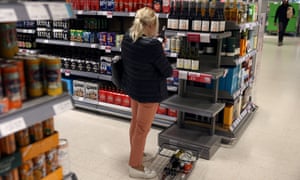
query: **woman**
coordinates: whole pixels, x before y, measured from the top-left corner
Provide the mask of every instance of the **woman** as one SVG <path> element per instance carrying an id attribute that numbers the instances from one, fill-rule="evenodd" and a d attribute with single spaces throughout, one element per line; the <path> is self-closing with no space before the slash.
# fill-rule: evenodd
<path id="1" fill-rule="evenodd" d="M 147 135 L 150 130 L 153 120 L 160 102 L 165 99 L 168 95 L 166 83 L 166 78 L 172 75 L 172 68 L 165 56 L 161 42 L 157 40 L 159 22 L 155 13 L 152 9 L 145 7 L 137 11 L 133 24 L 129 30 L 129 33 L 124 36 L 121 47 L 122 51 L 121 55 L 123 63 L 122 86 L 125 92 L 130 96 L 131 100 L 132 118 L 130 128 L 130 145 L 129 176 L 135 178 L 152 178 L 158 175 L 156 172 L 143 166 L 143 159 L 145 154 L 144 149 Z"/>

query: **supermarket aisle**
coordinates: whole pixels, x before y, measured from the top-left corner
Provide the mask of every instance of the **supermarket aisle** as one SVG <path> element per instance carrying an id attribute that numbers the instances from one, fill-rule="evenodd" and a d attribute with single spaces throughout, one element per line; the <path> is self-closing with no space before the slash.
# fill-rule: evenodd
<path id="1" fill-rule="evenodd" d="M 198 159 L 196 167 L 189 180 L 292 180 L 300 180 L 300 175 L 299 171 L 300 167 L 300 122 L 297 114 L 300 104 L 300 85 L 299 81 L 300 75 L 300 38 L 285 38 L 285 44 L 281 47 L 277 47 L 277 40 L 275 36 L 270 37 L 265 37 L 264 50 L 262 59 L 259 70 L 254 93 L 254 98 L 256 103 L 260 108 L 251 123 L 235 146 L 231 148 L 220 148 L 211 160 Z M 129 151 L 128 134 L 129 122 L 118 118 L 91 113 L 87 113 L 79 111 L 70 111 L 56 117 L 56 127 L 60 132 L 60 136 L 69 140 L 69 152 L 71 160 L 71 169 L 76 173 L 80 180 L 121 180 L 128 179 L 127 163 Z M 157 128 L 153 128 L 150 133 L 148 143 L 146 148 L 148 152 L 154 153 L 157 152 L 157 137 L 161 129 Z"/>

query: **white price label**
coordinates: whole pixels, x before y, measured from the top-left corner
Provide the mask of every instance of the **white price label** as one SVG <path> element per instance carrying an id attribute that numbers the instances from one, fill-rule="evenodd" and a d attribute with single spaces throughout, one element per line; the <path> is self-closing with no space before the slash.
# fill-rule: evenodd
<path id="1" fill-rule="evenodd" d="M 177 32 L 177 36 L 186 36 L 186 33 L 181 32 Z"/>
<path id="2" fill-rule="evenodd" d="M 91 48 L 96 48 L 97 46 L 97 44 L 91 44 Z"/>
<path id="3" fill-rule="evenodd" d="M 200 36 L 200 42 L 205 43 L 210 43 L 210 34 L 208 33 L 201 33 Z"/>
<path id="4" fill-rule="evenodd" d="M 109 11 L 108 11 L 106 15 L 107 18 L 113 18 L 113 12 Z"/>
<path id="5" fill-rule="evenodd" d="M 65 76 L 70 76 L 71 75 L 71 71 L 67 69 L 64 71 Z"/>
<path id="6" fill-rule="evenodd" d="M 13 21 L 17 21 L 17 17 L 16 13 L 14 9 L 1 9 L 0 12 L 0 22 L 6 22 Z"/>
<path id="7" fill-rule="evenodd" d="M 183 79 L 187 80 L 188 78 L 188 72 L 186 71 L 179 71 L 179 79 Z"/>
<path id="8" fill-rule="evenodd" d="M 48 44 L 49 42 L 49 40 L 47 39 L 42 41 L 44 42 L 42 43 L 44 43 Z"/>
<path id="9" fill-rule="evenodd" d="M 170 53 L 170 57 L 177 57 L 177 53 Z"/>
<path id="10" fill-rule="evenodd" d="M 0 124 L 0 132 L 1 136 L 6 136 L 8 135 L 16 132 L 26 128 L 26 125 L 23 117 L 19 117 L 21 118 L 14 119 L 4 123 Z"/>
<path id="11" fill-rule="evenodd" d="M 111 46 L 106 46 L 105 49 L 106 54 L 107 53 L 111 53 L 111 48 L 112 50 Z"/>
<path id="12" fill-rule="evenodd" d="M 75 13 L 79 15 L 83 14 L 83 11 L 82 10 L 79 10 Z"/>
<path id="13" fill-rule="evenodd" d="M 131 17 L 135 17 L 135 13 L 134 12 L 130 12 L 129 15 Z"/>
<path id="14" fill-rule="evenodd" d="M 25 6 L 30 19 L 31 20 L 49 20 L 50 18 L 50 17 L 46 8 L 45 5 L 41 4 L 31 3 L 26 3 Z"/>
<path id="15" fill-rule="evenodd" d="M 73 105 L 71 100 L 69 99 L 67 100 L 66 100 L 57 104 L 53 105 L 53 109 L 56 115 L 60 113 L 64 112 L 73 108 Z"/>
<path id="16" fill-rule="evenodd" d="M 72 12 L 70 12 L 65 3 L 54 3 L 52 4 L 48 4 L 49 9 L 53 19 L 55 20 L 56 19 L 64 19 L 72 17 Z"/>
<path id="17" fill-rule="evenodd" d="M 75 46 L 75 42 L 70 42 L 70 46 Z"/>

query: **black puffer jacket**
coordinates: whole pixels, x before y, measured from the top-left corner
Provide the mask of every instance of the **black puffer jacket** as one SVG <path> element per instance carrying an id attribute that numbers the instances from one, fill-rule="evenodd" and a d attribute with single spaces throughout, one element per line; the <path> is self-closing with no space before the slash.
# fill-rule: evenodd
<path id="1" fill-rule="evenodd" d="M 287 11 L 288 7 L 293 7 L 290 4 L 281 4 L 277 9 L 275 13 L 274 23 L 277 23 L 277 18 L 279 21 L 280 22 L 284 22 L 286 23 L 290 20 L 287 17 Z M 293 8 L 293 14 L 295 14 L 295 9 Z"/>
<path id="2" fill-rule="evenodd" d="M 155 39 L 144 37 L 139 38 L 135 43 L 132 39 L 127 33 L 123 39 L 121 47 L 121 55 L 123 63 L 123 67 L 122 86 L 125 92 L 132 98 L 140 102 L 160 102 L 168 97 L 166 82 L 166 78 L 172 76 L 172 68 L 165 56 L 163 50 L 161 43 Z"/>

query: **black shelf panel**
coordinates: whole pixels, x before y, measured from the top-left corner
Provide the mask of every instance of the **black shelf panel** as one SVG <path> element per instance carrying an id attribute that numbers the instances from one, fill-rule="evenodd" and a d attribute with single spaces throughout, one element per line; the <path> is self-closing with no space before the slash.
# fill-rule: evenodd
<path id="1" fill-rule="evenodd" d="M 59 96 L 45 96 L 24 102 L 22 108 L 13 110 L 8 113 L 0 115 L 0 138 L 12 133 L 13 133 L 31 126 L 35 124 L 43 121 L 49 118 L 61 113 L 65 111 L 73 108 L 72 98 L 66 93 Z"/>
<path id="2" fill-rule="evenodd" d="M 62 2 L 47 2 L 12 2 L 8 2 L 6 3 L 1 3 L 0 10 L 0 22 L 12 22 L 30 20 L 38 20 L 59 19 L 66 19 L 73 18 L 74 16 L 70 4 Z"/>
<path id="3" fill-rule="evenodd" d="M 242 57 L 231 57 L 221 56 L 221 66 L 234 66 L 239 65 L 241 64 L 249 58 L 256 55 L 257 53 L 257 51 L 256 50 L 252 50 L 244 56 Z"/>
<path id="4" fill-rule="evenodd" d="M 225 107 L 225 103 L 213 103 L 208 100 L 189 97 L 181 97 L 177 95 L 174 95 L 160 103 L 163 105 L 174 109 L 175 109 L 182 112 L 186 112 L 190 113 L 207 117 L 214 117 Z"/>
<path id="5" fill-rule="evenodd" d="M 81 97 L 77 97 L 73 96 L 74 106 L 77 107 L 93 111 L 99 112 L 116 116 L 128 119 L 131 119 L 131 108 L 102 102 L 92 101 Z M 154 119 L 153 124 L 159 126 L 167 127 L 174 123 L 175 122 L 177 118 L 175 117 L 171 117 L 166 115 L 156 114 Z"/>
<path id="6" fill-rule="evenodd" d="M 81 71 L 75 70 L 65 69 L 61 69 L 61 73 L 62 73 L 66 76 L 70 76 L 72 75 L 84 77 L 95 79 L 106 80 L 106 81 L 110 81 L 112 80 L 112 76 L 110 75 L 101 74 L 97 73 Z"/>

